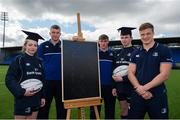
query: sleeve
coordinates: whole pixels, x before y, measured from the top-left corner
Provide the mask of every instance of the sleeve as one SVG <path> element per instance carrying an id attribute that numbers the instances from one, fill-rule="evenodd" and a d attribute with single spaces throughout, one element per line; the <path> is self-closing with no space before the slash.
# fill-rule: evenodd
<path id="1" fill-rule="evenodd" d="M 42 60 L 44 58 L 43 51 L 43 44 L 42 44 L 38 46 L 38 51 L 37 49 L 38 58 L 39 56 Z"/>
<path id="2" fill-rule="evenodd" d="M 113 52 L 113 60 L 112 73 L 113 76 L 113 69 L 114 71 L 116 64 L 115 66 L 116 61 L 116 57 L 117 51 L 115 49 Z M 112 88 L 116 88 L 116 83 L 113 79 L 112 77 Z"/>
<path id="3" fill-rule="evenodd" d="M 113 71 L 116 67 L 116 63 L 117 57 L 117 50 L 114 50 L 113 53 Z"/>
<path id="4" fill-rule="evenodd" d="M 43 85 L 42 90 L 42 94 L 41 98 L 45 98 L 45 76 L 44 69 L 42 64 L 42 60 L 39 60 L 41 65 L 42 73 L 42 75 L 41 80 Z"/>
<path id="5" fill-rule="evenodd" d="M 172 63 L 173 62 L 172 57 L 172 53 L 170 49 L 164 46 L 161 52 L 161 57 L 160 61 L 161 63 L 165 62 L 168 63 Z"/>
<path id="6" fill-rule="evenodd" d="M 129 60 L 129 64 L 130 63 L 136 64 L 136 60 L 137 50 L 134 50 L 131 55 Z"/>
<path id="7" fill-rule="evenodd" d="M 15 97 L 23 97 L 25 92 L 25 89 L 21 88 L 20 84 L 17 82 L 19 82 L 21 74 L 22 74 L 20 70 L 20 66 L 18 61 L 16 58 L 16 60 L 12 62 L 12 63 L 9 67 L 6 75 L 5 82 L 7 87 L 10 91 Z"/>
<path id="8" fill-rule="evenodd" d="M 133 53 L 133 52 L 137 50 L 137 48 L 135 47 L 133 47 L 133 51 L 131 55 L 129 61 L 131 63 L 135 63 L 136 61 L 134 56 L 136 55 L 132 55 L 136 53 Z M 129 82 L 128 75 L 127 75 L 123 77 L 123 81 L 125 82 Z M 132 59 L 133 62 L 131 62 Z"/>

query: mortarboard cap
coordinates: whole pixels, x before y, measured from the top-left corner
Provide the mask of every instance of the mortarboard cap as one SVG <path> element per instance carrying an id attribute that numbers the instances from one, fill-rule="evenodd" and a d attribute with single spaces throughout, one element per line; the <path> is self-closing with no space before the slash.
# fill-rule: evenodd
<path id="1" fill-rule="evenodd" d="M 131 30 L 135 29 L 137 28 L 131 27 L 122 27 L 118 29 L 117 29 L 119 33 L 121 30 L 121 35 L 130 35 L 131 37 L 132 33 Z"/>
<path id="2" fill-rule="evenodd" d="M 22 30 L 27 36 L 28 37 L 25 39 L 30 39 L 38 42 L 39 38 L 40 39 L 44 40 L 44 38 L 42 38 L 39 34 L 32 32 Z"/>

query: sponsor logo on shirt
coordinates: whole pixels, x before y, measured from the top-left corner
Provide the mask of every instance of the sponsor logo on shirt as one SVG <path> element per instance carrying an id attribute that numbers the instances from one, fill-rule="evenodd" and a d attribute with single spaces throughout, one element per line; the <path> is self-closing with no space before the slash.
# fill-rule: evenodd
<path id="1" fill-rule="evenodd" d="M 38 71 L 38 68 L 35 68 L 35 71 Z"/>

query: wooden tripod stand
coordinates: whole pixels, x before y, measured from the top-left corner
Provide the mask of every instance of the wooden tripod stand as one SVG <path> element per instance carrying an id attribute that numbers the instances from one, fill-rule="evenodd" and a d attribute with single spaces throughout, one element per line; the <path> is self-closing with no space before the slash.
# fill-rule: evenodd
<path id="1" fill-rule="evenodd" d="M 100 119 L 97 107 L 97 105 L 100 105 L 101 103 L 101 102 L 100 98 L 86 98 L 84 99 L 74 100 L 70 100 L 64 101 L 64 106 L 67 110 L 67 114 L 66 119 L 69 120 L 70 120 L 71 109 L 74 108 L 78 108 L 78 119 L 86 119 L 85 114 L 85 107 L 88 107 L 93 106 L 95 111 L 96 119 L 98 120 Z"/>

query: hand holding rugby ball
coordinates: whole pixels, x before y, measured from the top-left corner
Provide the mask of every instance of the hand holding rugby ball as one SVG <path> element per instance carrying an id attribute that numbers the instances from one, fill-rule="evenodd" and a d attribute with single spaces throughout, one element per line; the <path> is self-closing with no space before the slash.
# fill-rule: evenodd
<path id="1" fill-rule="evenodd" d="M 43 85 L 41 81 L 37 79 L 28 79 L 24 81 L 20 84 L 22 88 L 27 89 L 25 90 L 30 90 L 34 93 L 37 93 L 38 92 L 42 89 Z"/>
<path id="2" fill-rule="evenodd" d="M 120 65 L 122 66 L 118 66 L 118 67 L 114 69 L 113 74 L 113 79 L 116 81 L 122 81 L 122 77 L 126 76 L 127 74 L 128 76 L 128 65 Z"/>

